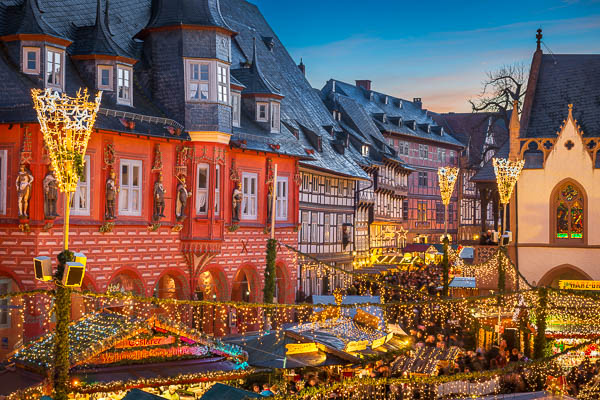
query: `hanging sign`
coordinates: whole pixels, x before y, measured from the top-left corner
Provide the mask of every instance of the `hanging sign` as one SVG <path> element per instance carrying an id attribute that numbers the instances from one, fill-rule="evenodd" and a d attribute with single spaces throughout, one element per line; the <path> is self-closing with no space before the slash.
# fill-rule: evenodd
<path id="1" fill-rule="evenodd" d="M 364 341 L 352 341 L 347 343 L 345 349 L 346 352 L 355 352 L 359 351 L 364 350 L 366 349 L 369 342 L 366 340 L 362 340 Z"/>
<path id="2" fill-rule="evenodd" d="M 295 344 L 289 343 L 291 344 L 286 344 L 286 355 L 299 354 L 314 352 L 318 351 L 317 345 L 314 341 L 310 343 L 303 343 Z"/>
<path id="3" fill-rule="evenodd" d="M 578 290 L 587 290 L 600 291 L 600 281 L 582 280 L 559 280 L 559 289 Z"/>
<path id="4" fill-rule="evenodd" d="M 171 344 L 175 343 L 175 337 L 171 336 L 157 336 L 159 337 L 143 338 L 133 338 L 124 340 L 116 344 L 114 348 L 133 348 L 140 347 L 157 346 Z"/>

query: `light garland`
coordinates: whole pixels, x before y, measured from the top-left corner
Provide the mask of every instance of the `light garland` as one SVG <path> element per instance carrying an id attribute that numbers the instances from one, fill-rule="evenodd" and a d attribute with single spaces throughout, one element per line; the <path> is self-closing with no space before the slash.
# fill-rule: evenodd
<path id="1" fill-rule="evenodd" d="M 457 179 L 459 171 L 459 167 L 438 167 L 438 180 L 442 202 L 446 207 L 450 202 Z"/>
<path id="2" fill-rule="evenodd" d="M 519 177 L 524 165 L 524 160 L 513 161 L 508 159 L 498 158 L 493 158 L 493 164 L 497 182 L 499 197 L 500 195 L 500 202 L 505 205 L 509 203 L 515 185 Z"/>

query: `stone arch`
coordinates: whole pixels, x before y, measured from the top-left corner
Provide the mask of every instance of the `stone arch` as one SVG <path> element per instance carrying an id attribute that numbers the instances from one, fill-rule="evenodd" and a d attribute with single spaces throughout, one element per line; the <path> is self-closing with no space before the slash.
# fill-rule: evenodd
<path id="1" fill-rule="evenodd" d="M 549 237 L 550 243 L 560 243 L 568 246 L 570 244 L 587 244 L 588 238 L 589 212 L 590 205 L 588 199 L 587 193 L 583 186 L 576 180 L 572 178 L 565 178 L 556 184 L 551 193 L 549 201 Z M 557 209 L 559 201 L 558 197 L 560 190 L 568 184 L 570 184 L 583 195 L 583 238 L 579 239 L 559 239 L 556 234 L 557 230 Z"/>
<path id="2" fill-rule="evenodd" d="M 16 349 L 24 335 L 24 317 L 19 308 L 25 308 L 27 311 L 31 309 L 28 302 L 34 298 L 26 295 L 26 297 L 17 297 L 0 299 L 0 336 L 4 337 L 0 352 L 0 359 L 4 359 L 10 352 Z M 4 294 L 18 292 L 22 290 L 22 286 L 16 275 L 12 272 L 0 269 L 0 294 Z M 9 308 L 10 305 L 19 307 L 16 309 Z"/>
<path id="3" fill-rule="evenodd" d="M 136 270 L 127 267 L 123 267 L 116 271 L 111 278 L 109 282 L 108 286 L 111 286 L 118 291 L 125 292 L 131 292 L 134 294 L 144 296 L 146 295 L 146 288 L 143 280 Z"/>
<path id="4" fill-rule="evenodd" d="M 11 279 L 15 286 L 13 287 L 12 291 L 22 291 L 24 290 L 24 286 L 19 278 L 13 271 L 6 269 L 0 268 L 0 278 L 9 278 Z M 32 275 L 33 273 L 33 268 L 32 270 Z"/>
<path id="5" fill-rule="evenodd" d="M 547 286 L 551 287 L 558 288 L 558 280 L 592 280 L 589 274 L 577 267 L 573 265 L 569 264 L 563 264 L 553 268 L 546 272 L 540 280 L 537 286 Z"/>
<path id="6" fill-rule="evenodd" d="M 216 265 L 208 266 L 202 270 L 197 279 L 196 290 L 196 298 L 200 299 L 200 295 L 205 300 L 227 301 L 229 297 L 229 291 L 227 277 L 223 269 Z"/>
<path id="7" fill-rule="evenodd" d="M 188 299 L 189 285 L 185 273 L 177 268 L 170 268 L 165 270 L 164 270 L 157 280 L 154 289 L 154 296 L 159 298 L 180 299 Z"/>
<path id="8" fill-rule="evenodd" d="M 276 295 L 278 303 L 286 303 L 293 302 L 294 299 L 293 294 L 293 286 L 290 280 L 290 274 L 287 267 L 285 263 L 281 261 L 276 263 Z"/>
<path id="9" fill-rule="evenodd" d="M 253 264 L 244 264 L 238 268 L 232 284 L 231 293 L 231 301 L 252 302 L 258 302 L 262 297 L 261 288 L 259 284 L 258 272 L 256 268 Z"/>

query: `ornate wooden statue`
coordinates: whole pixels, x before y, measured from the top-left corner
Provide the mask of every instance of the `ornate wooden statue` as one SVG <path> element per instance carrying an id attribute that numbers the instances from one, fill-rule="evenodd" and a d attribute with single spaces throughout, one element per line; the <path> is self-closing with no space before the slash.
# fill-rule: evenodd
<path id="1" fill-rule="evenodd" d="M 240 221 L 241 206 L 243 198 L 243 194 L 241 190 L 241 185 L 238 181 L 233 191 L 232 200 L 232 222 L 236 223 Z"/>
<path id="2" fill-rule="evenodd" d="M 17 193 L 18 199 L 18 203 L 19 217 L 24 218 L 28 218 L 29 216 L 28 210 L 29 204 L 29 200 L 31 196 L 32 187 L 32 183 L 34 179 L 32 175 L 29 171 L 24 164 L 21 164 L 19 173 L 16 180 Z"/>
<path id="3" fill-rule="evenodd" d="M 114 171 L 111 171 L 106 181 L 106 186 L 105 197 L 106 201 L 105 220 L 112 220 L 116 219 L 116 214 L 115 210 L 116 198 L 119 188 L 117 187 L 115 179 L 116 175 Z"/>
<path id="4" fill-rule="evenodd" d="M 58 216 L 57 211 L 58 189 L 58 185 L 52 169 L 52 165 L 50 165 L 49 170 L 44 178 L 43 182 L 44 196 L 44 213 L 46 219 L 54 219 Z"/>
<path id="5" fill-rule="evenodd" d="M 177 186 L 177 192 L 176 213 L 176 217 L 179 222 L 183 221 L 187 216 L 185 211 L 187 203 L 188 198 L 191 197 L 191 193 L 188 193 L 185 182 L 185 176 L 180 176 L 182 177 L 178 177 L 179 182 Z"/>
<path id="6" fill-rule="evenodd" d="M 165 217 L 164 213 L 165 207 L 165 197 L 166 191 L 163 184 L 163 179 L 162 174 L 159 174 L 157 180 L 154 185 L 154 208 L 153 217 L 154 221 L 159 221 L 161 217 Z"/>

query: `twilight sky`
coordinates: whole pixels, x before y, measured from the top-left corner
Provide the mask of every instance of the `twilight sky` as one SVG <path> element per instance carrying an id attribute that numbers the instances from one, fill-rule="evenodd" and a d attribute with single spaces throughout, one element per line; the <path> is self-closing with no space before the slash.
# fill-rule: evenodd
<path id="1" fill-rule="evenodd" d="M 540 26 L 543 30 L 543 53 L 600 53 L 600 0 L 530 0 L 480 1 L 425 0 L 415 1 L 393 0 L 301 0 L 249 0 L 258 6 L 282 42 L 297 62 L 302 56 L 307 69 L 307 77 L 313 86 L 320 89 L 330 77 L 353 83 L 357 79 L 371 79 L 373 89 L 411 100 L 415 97 L 422 97 L 425 108 L 440 112 L 450 111 L 465 112 L 471 111 L 467 100 L 478 93 L 486 72 L 505 64 L 524 62 L 529 66 L 535 46 L 535 31 Z"/>

